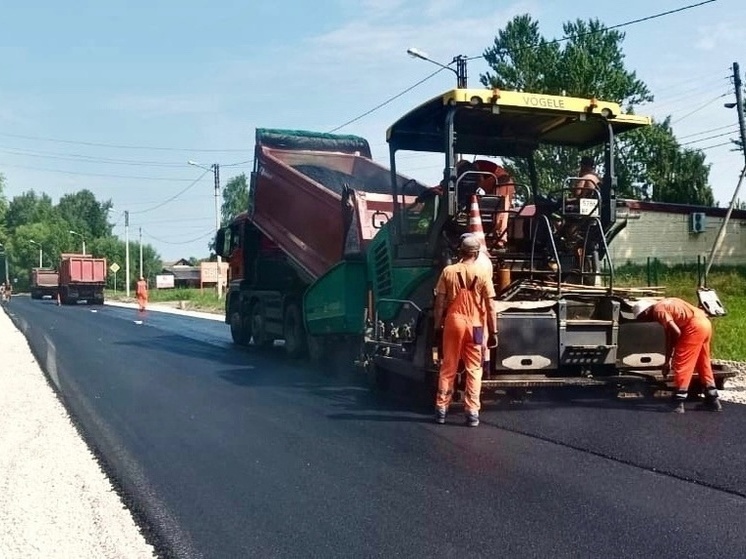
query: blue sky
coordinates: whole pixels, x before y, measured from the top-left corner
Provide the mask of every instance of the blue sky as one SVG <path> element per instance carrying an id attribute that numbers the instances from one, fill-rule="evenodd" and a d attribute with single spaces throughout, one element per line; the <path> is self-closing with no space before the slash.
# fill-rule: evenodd
<path id="1" fill-rule="evenodd" d="M 500 2 L 481 0 L 345 0 L 225 1 L 38 1 L 25 3 L 2 0 L 3 31 L 0 35 L 0 170 L 5 176 L 8 198 L 33 188 L 56 198 L 86 187 L 102 199 L 112 199 L 115 232 L 123 237 L 122 211 L 129 210 L 132 239 L 142 226 L 144 238 L 167 260 L 185 256 L 205 256 L 214 225 L 212 177 L 209 173 L 182 195 L 163 205 L 203 174 L 186 160 L 220 164 L 223 185 L 232 175 L 250 171 L 250 164 L 234 165 L 251 159 L 255 127 L 285 127 L 328 131 L 363 113 L 430 74 L 436 67 L 406 55 L 406 48 L 415 46 L 446 63 L 456 54 L 479 55 L 490 45 L 497 31 L 514 15 L 531 12 L 546 37 L 562 37 L 561 23 L 570 19 L 597 17 L 609 26 L 681 7 L 696 0 L 606 2 L 555 0 Z M 746 40 L 746 1 L 718 0 L 700 7 L 625 28 L 627 67 L 635 70 L 656 95 L 656 102 L 637 111 L 661 118 L 671 113 L 678 138 L 706 149 L 716 199 L 727 206 L 743 164 L 742 155 L 720 144 L 737 135 L 737 113 L 722 106 L 734 98 L 729 69 L 735 60 L 746 72 L 746 58 L 738 60 Z M 367 137 L 376 159 L 387 162 L 385 130 L 392 121 L 415 105 L 453 86 L 454 74 L 444 71 L 393 102 L 339 131 Z M 440 172 L 433 160 L 412 158 L 404 172 L 425 181 L 438 181 Z M 470 85 L 488 68 L 480 58 L 469 63 Z"/>

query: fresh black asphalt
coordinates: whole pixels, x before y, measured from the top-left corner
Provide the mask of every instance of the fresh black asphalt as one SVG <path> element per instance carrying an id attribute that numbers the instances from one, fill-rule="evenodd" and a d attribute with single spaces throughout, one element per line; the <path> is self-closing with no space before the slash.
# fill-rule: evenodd
<path id="1" fill-rule="evenodd" d="M 280 351 L 260 352 L 232 347 L 226 324 L 199 319 L 109 307 L 64 307 L 17 296 L 9 308 L 75 420 L 162 556 L 219 558 L 248 557 L 740 557 L 746 547 L 743 520 L 746 514 L 746 406 L 726 405 L 724 414 L 694 412 L 679 416 L 664 413 L 661 402 L 622 402 L 599 396 L 559 400 L 540 400 L 514 406 L 486 406 L 479 429 L 463 428 L 456 413 L 445 426 L 435 425 L 421 407 L 372 395 L 359 383 L 322 374 L 283 358 Z"/>

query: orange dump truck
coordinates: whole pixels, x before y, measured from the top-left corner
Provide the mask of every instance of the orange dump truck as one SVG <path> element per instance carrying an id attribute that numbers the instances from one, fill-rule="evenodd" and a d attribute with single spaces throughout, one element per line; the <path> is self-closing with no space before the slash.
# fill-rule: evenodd
<path id="1" fill-rule="evenodd" d="M 32 268 L 30 281 L 31 287 L 31 295 L 32 299 L 41 299 L 45 296 L 56 297 L 58 286 L 59 276 L 56 270 L 49 268 Z"/>
<path id="2" fill-rule="evenodd" d="M 58 287 L 61 304 L 74 304 L 81 300 L 85 300 L 89 304 L 104 304 L 104 290 L 107 273 L 107 263 L 105 258 L 96 258 L 90 255 L 63 253 L 61 257 L 59 269 L 59 280 Z"/>

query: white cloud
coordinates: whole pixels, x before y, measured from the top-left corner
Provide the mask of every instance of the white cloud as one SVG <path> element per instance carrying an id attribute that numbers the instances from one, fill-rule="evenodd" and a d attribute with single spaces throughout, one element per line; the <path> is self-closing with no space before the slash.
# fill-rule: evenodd
<path id="1" fill-rule="evenodd" d="M 695 44 L 696 48 L 707 51 L 726 48 L 730 46 L 741 46 L 746 38 L 746 31 L 743 27 L 741 21 L 729 21 L 719 23 L 715 25 L 703 26 L 698 29 L 698 39 Z"/>

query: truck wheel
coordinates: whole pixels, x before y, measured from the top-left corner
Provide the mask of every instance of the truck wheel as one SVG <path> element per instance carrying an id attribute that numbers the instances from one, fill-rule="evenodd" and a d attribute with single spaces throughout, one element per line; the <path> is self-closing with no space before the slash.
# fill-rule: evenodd
<path id="1" fill-rule="evenodd" d="M 247 345 L 251 337 L 250 330 L 247 326 L 249 321 L 244 318 L 237 304 L 232 304 L 230 310 L 230 328 L 232 339 L 235 344 L 244 346 Z"/>
<path id="2" fill-rule="evenodd" d="M 283 333 L 285 340 L 285 349 L 288 356 L 292 358 L 298 358 L 304 355 L 307 351 L 305 330 L 303 322 L 301 310 L 297 303 L 289 303 L 286 307 L 284 314 L 283 325 Z"/>
<path id="3" fill-rule="evenodd" d="M 267 348 L 272 346 L 275 340 L 269 336 L 266 331 L 266 320 L 264 310 L 264 306 L 261 301 L 257 301 L 252 305 L 250 314 L 251 318 L 250 320 L 252 337 L 253 337 L 254 345 L 261 348 Z"/>

